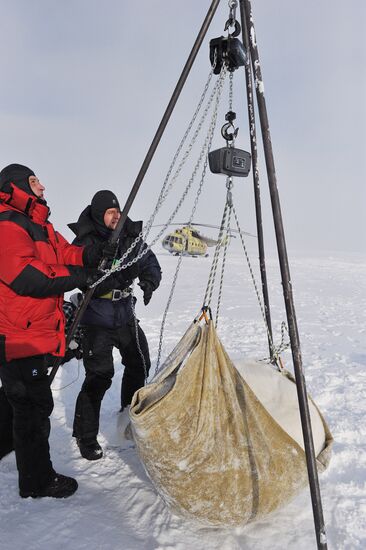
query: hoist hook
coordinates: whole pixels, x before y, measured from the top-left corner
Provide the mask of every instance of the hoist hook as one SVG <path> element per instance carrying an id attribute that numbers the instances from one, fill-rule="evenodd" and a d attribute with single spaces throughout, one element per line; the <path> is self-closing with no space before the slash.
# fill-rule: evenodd
<path id="1" fill-rule="evenodd" d="M 228 30 L 229 27 L 234 26 L 236 26 L 235 27 L 234 31 L 230 34 L 229 32 L 229 36 L 233 38 L 233 37 L 237 37 L 240 33 L 241 31 L 241 27 L 240 23 L 236 20 L 235 19 L 233 23 L 230 19 L 228 19 L 225 25 L 224 30 Z"/>
<path id="2" fill-rule="evenodd" d="M 237 0 L 229 0 L 228 4 L 229 6 L 229 17 L 227 21 L 226 22 L 224 30 L 226 30 L 225 31 L 229 29 L 229 27 L 235 27 L 233 33 L 229 34 L 229 36 L 234 37 L 238 36 L 240 34 L 241 28 L 240 24 L 236 19 L 236 9 L 238 5 L 238 4 Z"/>
<path id="3" fill-rule="evenodd" d="M 224 139 L 228 142 L 232 141 L 236 138 L 238 134 L 239 128 L 235 128 L 233 122 L 236 118 L 236 113 L 232 111 L 228 111 L 225 116 L 225 120 L 227 120 L 227 122 L 222 126 L 221 130 L 221 134 Z M 229 128 L 230 129 L 234 130 L 231 132 L 229 132 Z"/>
<path id="4" fill-rule="evenodd" d="M 239 129 L 234 127 L 234 125 L 230 122 L 228 122 L 223 125 L 221 129 L 221 134 L 224 139 L 228 142 L 232 141 L 237 137 L 238 131 Z M 231 132 L 227 131 L 230 129 L 234 130 Z"/>

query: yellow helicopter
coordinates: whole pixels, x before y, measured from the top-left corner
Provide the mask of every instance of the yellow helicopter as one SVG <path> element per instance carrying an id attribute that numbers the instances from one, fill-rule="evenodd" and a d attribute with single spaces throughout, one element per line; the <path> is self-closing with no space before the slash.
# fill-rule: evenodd
<path id="1" fill-rule="evenodd" d="M 213 228 L 220 228 L 217 226 L 206 224 L 190 223 L 192 224 L 171 224 L 181 226 L 165 236 L 162 242 L 163 248 L 174 255 L 180 255 L 196 257 L 201 256 L 207 257 L 208 255 L 207 249 L 216 245 L 218 241 L 203 235 L 192 226 L 201 226 Z M 224 238 L 221 244 L 225 244 L 225 239 L 233 237 L 235 236 L 231 234 L 237 230 L 230 230 L 230 234 Z"/>

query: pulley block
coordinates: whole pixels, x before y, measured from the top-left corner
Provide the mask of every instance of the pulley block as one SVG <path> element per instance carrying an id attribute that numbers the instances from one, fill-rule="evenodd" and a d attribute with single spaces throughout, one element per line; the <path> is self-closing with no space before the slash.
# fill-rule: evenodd
<path id="1" fill-rule="evenodd" d="M 235 25 L 235 31 L 227 37 L 222 36 L 211 40 L 210 43 L 210 61 L 213 68 L 214 66 L 214 74 L 220 74 L 223 65 L 226 64 L 228 71 L 232 72 L 241 66 L 245 66 L 247 57 L 243 44 L 239 39 L 234 36 L 240 32 L 240 25 L 236 20 Z"/>

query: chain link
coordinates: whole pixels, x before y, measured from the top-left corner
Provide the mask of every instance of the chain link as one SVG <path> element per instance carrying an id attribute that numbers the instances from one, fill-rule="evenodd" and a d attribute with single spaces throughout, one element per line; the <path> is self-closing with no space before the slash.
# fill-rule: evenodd
<path id="1" fill-rule="evenodd" d="M 208 162 L 208 151 L 210 150 L 215 129 L 217 121 L 218 110 L 224 81 L 226 74 L 226 67 L 224 67 L 220 75 L 219 84 L 217 91 L 212 118 L 204 144 L 199 158 L 201 159 L 205 154 L 205 159 L 199 184 L 198 188 L 192 209 L 188 223 L 189 227 L 195 214 L 203 187 L 207 170 Z M 159 373 L 159 368 L 162 350 L 163 338 L 166 320 L 170 307 L 174 293 L 180 269 L 187 240 L 187 238 L 184 234 L 183 239 L 183 246 L 179 258 L 175 272 L 168 300 L 163 316 L 160 333 L 159 342 L 157 361 L 155 370 L 155 374 Z M 195 170 L 191 177 L 195 177 Z"/>
<path id="2" fill-rule="evenodd" d="M 138 322 L 135 309 L 134 290 L 134 284 L 133 282 L 131 289 L 131 307 L 133 314 L 134 319 L 135 331 L 136 340 L 138 351 L 140 355 L 142 361 L 144 373 L 144 384 L 146 384 L 148 376 L 148 373 L 144 354 L 143 353 L 141 348 L 139 336 L 138 331 Z"/>
<path id="3" fill-rule="evenodd" d="M 282 352 L 288 349 L 289 349 L 290 345 L 291 345 L 289 340 L 286 344 L 285 341 L 285 331 L 288 334 L 286 323 L 283 321 L 281 324 L 281 342 L 279 346 L 274 346 L 275 354 L 276 358 L 279 357 Z"/>
<path id="4" fill-rule="evenodd" d="M 229 17 L 230 25 L 232 25 L 235 23 L 236 17 L 236 11 L 238 4 L 237 0 L 230 0 L 228 1 L 229 11 Z"/>
<path id="5" fill-rule="evenodd" d="M 290 343 L 284 344 L 284 331 L 286 327 L 285 323 L 281 323 L 281 336 L 282 334 L 281 343 L 279 346 L 275 346 L 267 323 L 265 312 L 265 307 L 264 305 L 258 289 L 253 271 L 244 240 L 243 233 L 241 230 L 236 212 L 234 205 L 232 208 L 245 255 L 253 284 L 265 326 L 271 350 L 272 358 L 281 369 L 279 360 L 278 362 L 280 353 L 285 350 L 290 346 Z"/>
<path id="6" fill-rule="evenodd" d="M 265 312 L 264 305 L 259 292 L 251 264 L 247 250 L 244 240 L 243 234 L 241 230 L 236 212 L 234 205 L 232 208 L 235 220 L 240 237 L 243 248 L 247 262 L 253 284 L 263 318 L 268 336 L 271 348 L 273 351 L 273 343 L 272 339 L 267 322 Z"/>
<path id="7" fill-rule="evenodd" d="M 93 288 L 105 280 L 109 275 L 127 268 L 131 266 L 142 258 L 148 251 L 162 236 L 180 209 L 191 187 L 203 158 L 205 151 L 209 149 L 207 145 L 211 131 L 209 131 L 196 164 L 192 175 L 176 207 L 166 223 L 163 226 L 151 243 L 132 259 L 126 263 L 124 262 L 128 257 L 136 246 L 142 239 L 145 231 L 141 231 L 131 245 L 122 256 L 121 258 L 117 259 L 114 266 L 110 269 L 103 270 L 104 275 L 89 287 Z M 157 207 L 155 209 L 154 217 L 161 206 L 178 175 L 188 155 L 191 150 L 199 132 L 200 131 L 209 111 L 211 105 L 216 96 L 215 106 L 216 116 L 217 117 L 218 104 L 227 70 L 225 65 L 222 70 L 213 90 L 195 133 L 189 146 L 164 196 L 160 194 Z M 212 131 L 212 119 L 209 127 Z M 148 223 L 151 227 L 151 218 Z"/>
<path id="8" fill-rule="evenodd" d="M 210 85 L 213 74 L 214 68 L 212 68 L 207 79 L 204 89 L 193 116 L 187 128 L 175 154 L 167 173 L 154 210 L 146 226 L 144 237 L 146 239 L 150 231 L 158 211 L 163 203 L 171 188 L 175 182 L 195 142 L 199 132 L 197 129 L 193 136 L 188 148 L 184 154 L 182 161 L 180 163 L 172 181 L 167 190 L 166 189 L 171 174 L 181 151 L 199 113 Z M 201 128 L 208 111 L 206 108 L 197 128 Z M 211 104 L 211 99 L 216 91 L 214 87 L 209 100 L 209 104 Z"/>
<path id="9" fill-rule="evenodd" d="M 233 72 L 230 72 L 229 77 L 229 111 L 232 111 L 233 109 Z"/>
<path id="10" fill-rule="evenodd" d="M 213 259 L 210 271 L 207 285 L 203 302 L 203 306 L 207 306 L 210 307 L 216 275 L 221 243 L 225 226 L 228 207 L 228 203 L 226 200 L 220 227 L 218 239 L 216 246 Z"/>
<path id="11" fill-rule="evenodd" d="M 219 288 L 217 304 L 215 322 L 215 327 L 218 327 L 219 314 L 221 302 L 223 285 L 224 274 L 226 263 L 226 259 L 228 247 L 230 236 L 230 228 L 232 208 L 232 195 L 231 190 L 233 186 L 232 179 L 230 176 L 227 179 L 227 183 L 226 185 L 228 190 L 227 194 L 228 214 L 226 228 L 222 262 Z"/>

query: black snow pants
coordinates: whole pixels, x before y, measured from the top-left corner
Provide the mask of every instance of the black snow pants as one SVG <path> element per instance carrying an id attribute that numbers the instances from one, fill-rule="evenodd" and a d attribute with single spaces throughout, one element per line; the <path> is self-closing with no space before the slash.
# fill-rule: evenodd
<path id="1" fill-rule="evenodd" d="M 0 459 L 2 458 L 14 450 L 13 435 L 13 415 L 12 408 L 7 398 L 3 387 L 0 387 Z"/>
<path id="2" fill-rule="evenodd" d="M 123 375 L 121 389 L 121 409 L 130 404 L 135 391 L 144 385 L 145 377 L 144 363 L 137 344 L 135 324 L 133 323 L 123 327 L 112 329 L 90 326 L 84 328 L 83 347 L 83 359 L 86 375 L 76 403 L 73 431 L 73 437 L 86 439 L 96 437 L 99 430 L 99 422 L 101 403 L 105 393 L 111 385 L 114 372 L 113 353 L 113 347 L 118 348 L 125 368 Z M 138 325 L 138 341 L 145 360 L 146 377 L 150 368 L 150 360 L 147 340 L 143 330 Z"/>
<path id="3" fill-rule="evenodd" d="M 13 443 L 15 450 L 17 467 L 19 475 L 19 488 L 21 492 L 37 492 L 48 484 L 56 476 L 50 457 L 48 438 L 50 433 L 50 422 L 49 417 L 53 409 L 53 400 L 44 356 L 40 355 L 27 358 L 14 360 L 0 365 L 0 377 L 4 393 L 12 410 L 7 409 L 12 419 L 12 429 Z"/>

